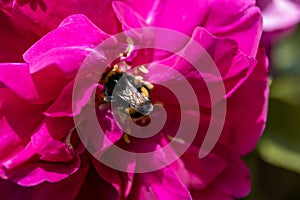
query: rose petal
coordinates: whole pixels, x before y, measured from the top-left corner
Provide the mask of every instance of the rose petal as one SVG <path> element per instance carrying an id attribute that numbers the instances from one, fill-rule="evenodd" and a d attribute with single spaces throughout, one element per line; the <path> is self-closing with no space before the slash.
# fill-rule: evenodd
<path id="1" fill-rule="evenodd" d="M 0 50 L 0 62 L 22 62 L 23 60 L 22 55 L 34 42 L 38 40 L 38 37 L 32 33 L 23 30 L 17 29 L 14 27 L 14 23 L 12 23 L 6 15 L 0 9 L 0 45 L 1 43 Z"/>
<path id="2" fill-rule="evenodd" d="M 2 199 L 5 200 L 16 200 L 20 199 L 29 200 L 33 198 L 34 197 L 33 193 L 34 189 L 33 188 L 23 187 L 18 185 L 10 180 L 8 180 L 0 179 L 0 194 Z"/>
<path id="3" fill-rule="evenodd" d="M 147 81 L 165 85 L 177 85 L 176 90 L 181 91 L 183 94 L 192 91 L 187 91 L 184 87 L 180 87 L 181 83 L 185 78 L 189 81 L 199 99 L 199 105 L 207 107 L 211 105 L 211 99 L 213 105 L 219 102 L 220 100 L 233 94 L 238 87 L 242 84 L 252 71 L 255 65 L 255 61 L 240 52 L 237 45 L 233 40 L 227 39 L 222 39 L 215 37 L 210 34 L 204 28 L 197 28 L 193 34 L 193 39 L 203 47 L 203 52 L 195 51 L 195 45 L 191 42 L 181 51 L 165 60 L 158 62 L 158 64 L 154 63 L 149 66 L 149 73 L 145 76 Z M 173 70 L 165 70 L 162 74 L 160 65 L 169 66 Z M 179 72 L 185 77 L 180 76 L 173 71 L 175 70 Z M 214 100 L 209 96 L 214 94 Z M 187 59 L 192 63 L 187 63 Z"/>
<path id="4" fill-rule="evenodd" d="M 1 151 L 0 158 L 1 160 L 8 156 L 12 156 L 29 142 L 31 134 L 34 132 L 41 123 L 45 116 L 41 112 L 45 109 L 45 105 L 33 105 L 29 104 L 25 101 L 17 96 L 7 89 L 2 88 L 0 91 L 0 105 L 1 103 L 0 112 L 1 116 L 0 117 L 0 128 L 1 146 L 0 144 Z"/>
<path id="5" fill-rule="evenodd" d="M 220 159 L 221 157 L 227 165 L 227 167 L 223 174 L 219 177 L 218 182 L 219 187 L 225 192 L 232 196 L 236 198 L 240 198 L 244 197 L 250 192 L 251 186 L 251 180 L 250 173 L 247 167 L 236 152 L 229 146 L 223 146 L 219 145 L 215 148 L 214 152 L 219 155 Z"/>
<path id="6" fill-rule="evenodd" d="M 39 96 L 33 81 L 30 73 L 28 64 L 22 63 L 1 63 L 0 66 L 0 82 L 24 99 L 29 100 L 34 100 L 39 98 Z"/>
<path id="7" fill-rule="evenodd" d="M 57 0 L 45 0 L 41 1 L 29 0 L 24 1 L 20 1 L 0 2 L 0 8 L 10 15 L 10 18 L 15 21 L 17 25 L 38 35 L 38 36 L 42 36 L 48 32 L 56 28 L 63 19 L 73 14 L 84 14 L 91 20 L 99 27 L 106 32 L 113 34 L 118 33 L 121 29 L 121 25 L 116 19 L 111 4 L 112 0 L 102 0 L 104 1 L 90 0 L 75 1 L 69 0 L 65 1 Z"/>
<path id="8" fill-rule="evenodd" d="M 187 2 L 183 0 L 171 1 L 173 0 L 162 1 L 158 0 L 154 1 L 143 1 L 129 0 L 129 4 L 142 16 L 149 26 L 168 28 L 174 30 L 182 32 L 189 35 L 193 32 L 194 28 L 200 24 L 205 18 L 208 11 L 208 1 L 195 1 Z M 174 13 L 181 13 L 177 14 Z"/>
<path id="9" fill-rule="evenodd" d="M 15 132 L 10 126 L 4 117 L 1 117 L 0 124 L 0 131 L 1 129 L 0 135 L 0 139 L 1 143 L 0 148 L 1 149 L 0 160 L 1 162 L 6 158 L 17 153 L 17 152 L 21 151 L 22 148 L 24 148 L 24 145 L 22 140 Z"/>
<path id="10" fill-rule="evenodd" d="M 52 183 L 60 181 L 68 177 L 77 171 L 80 165 L 80 161 L 78 157 L 76 156 L 72 162 L 63 164 L 64 163 L 51 163 L 31 162 L 25 163 L 19 167 L 13 169 L 5 172 L 5 177 L 10 179 L 17 183 L 17 184 L 25 186 L 32 186 L 37 185 L 45 181 L 51 182 Z M 3 170 L 2 170 L 1 174 L 4 174 Z"/>
<path id="11" fill-rule="evenodd" d="M 213 184 L 204 190 L 191 190 L 191 194 L 194 200 L 210 199 L 217 200 L 233 200 L 232 196 L 223 191 L 217 184 Z"/>
<path id="12" fill-rule="evenodd" d="M 88 165 L 82 165 L 80 169 L 75 173 L 71 176 L 59 182 L 55 183 L 47 183 L 47 182 L 31 187 L 23 187 L 9 180 L 0 180 L 0 193 L 1 199 L 6 200 L 15 200 L 22 199 L 26 200 L 35 199 L 46 199 L 44 200 L 53 199 L 74 199 L 78 193 L 86 175 L 88 170 Z"/>
<path id="13" fill-rule="evenodd" d="M 240 0 L 236 0 L 222 1 L 214 0 L 209 2 L 210 11 L 203 26 L 209 30 L 213 34 L 220 37 L 228 37 L 238 42 L 240 48 L 242 52 L 251 57 L 255 57 L 258 47 L 261 36 L 262 30 L 262 19 L 260 11 L 255 5 L 255 0 L 246 1 Z M 214 13 L 218 13 L 217 15 Z"/>
<path id="14" fill-rule="evenodd" d="M 171 167 L 166 167 L 157 171 L 146 173 L 136 174 L 132 188 L 131 197 L 130 195 L 129 199 L 143 199 L 147 200 L 154 199 L 171 199 L 178 200 L 187 199 L 192 199 L 188 190 L 179 179 Z"/>
<path id="15" fill-rule="evenodd" d="M 26 62 L 31 63 L 40 56 L 44 54 L 50 50 L 65 47 L 73 47 L 84 50 L 87 50 L 94 47 L 99 44 L 102 40 L 106 39 L 108 36 L 93 24 L 88 18 L 83 15 L 73 15 L 67 18 L 62 22 L 58 28 L 50 32 L 46 35 L 33 46 L 24 54 L 24 58 Z"/>
<path id="16" fill-rule="evenodd" d="M 62 180 L 75 172 L 80 164 L 78 153 L 81 153 L 80 145 L 77 145 L 73 153 L 73 148 L 69 149 L 66 143 L 59 140 L 62 136 L 63 129 L 54 129 L 58 131 L 53 135 L 50 131 L 54 122 L 58 122 L 56 118 L 54 121 L 50 120 L 46 120 L 46 122 L 31 138 L 31 140 L 24 149 L 16 153 L 9 159 L 2 163 L 1 172 L 2 177 L 11 179 L 21 185 L 32 186 L 44 182 L 44 181 L 55 182 Z M 48 161 L 46 162 L 41 162 L 41 160 Z M 66 119 L 65 124 L 69 122 Z M 37 159 L 37 154 L 40 159 Z M 69 131 L 66 128 L 65 131 Z M 59 137 L 56 140 L 55 137 Z"/>
<path id="17" fill-rule="evenodd" d="M 75 92 L 73 91 L 74 87 L 74 81 L 72 81 L 66 86 L 64 88 L 59 96 L 51 106 L 44 112 L 46 116 L 57 117 L 73 117 L 74 115 L 78 115 L 84 107 L 90 100 L 91 102 L 92 95 L 95 94 L 95 90 L 97 87 L 97 83 L 92 83 L 88 84 L 88 80 L 86 78 L 83 83 L 85 84 L 82 84 L 75 88 L 78 90 Z"/>
<path id="18" fill-rule="evenodd" d="M 3 178 L 7 178 L 6 171 L 12 170 L 13 169 L 20 165 L 21 165 L 27 161 L 31 158 L 32 158 L 35 152 L 34 152 L 32 143 L 30 142 L 29 142 L 26 147 L 25 147 L 19 152 L 11 158 L 2 163 L 1 162 L 1 166 L 0 173 Z"/>
<path id="19" fill-rule="evenodd" d="M 128 29 L 135 28 L 146 27 L 146 23 L 142 17 L 129 6 L 126 4 L 120 1 L 114 1 L 113 4 L 113 8 L 116 15 L 119 20 L 122 24 L 124 26 Z"/>
<path id="20" fill-rule="evenodd" d="M 222 139 L 226 140 L 230 145 L 234 145 L 235 149 L 241 154 L 239 155 L 244 155 L 252 150 L 255 146 L 264 129 L 266 122 L 267 113 L 268 95 L 269 89 L 268 91 L 267 67 L 268 65 L 264 50 L 261 48 L 258 53 L 258 61 L 257 65 L 254 70 L 249 77 L 233 95 L 227 100 L 228 104 L 228 110 L 227 114 L 228 118 L 225 125 L 226 129 L 225 129 L 223 134 Z M 241 116 L 243 116 L 243 120 L 241 120 Z"/>
<path id="21" fill-rule="evenodd" d="M 199 190 L 206 189 L 211 184 L 218 180 L 217 179 L 226 169 L 226 165 L 224 161 L 216 155 L 210 154 L 204 158 L 200 159 L 198 156 L 200 150 L 196 148 L 190 148 L 178 161 L 176 173 L 180 178 L 185 185 L 190 189 L 195 190 Z"/>
<path id="22" fill-rule="evenodd" d="M 52 117 L 71 117 L 73 116 L 72 105 L 72 93 L 74 82 L 75 81 L 71 81 L 62 91 L 58 98 L 55 101 L 44 113 L 46 115 Z"/>
<path id="23" fill-rule="evenodd" d="M 68 162 L 72 160 L 73 158 L 73 149 L 68 147 L 68 143 L 67 145 L 66 142 L 63 142 L 58 139 L 53 138 L 53 137 L 47 128 L 47 124 L 45 124 L 41 126 L 41 127 L 31 138 L 32 145 L 33 147 L 33 151 L 37 154 L 38 154 L 40 159 L 45 161 L 56 162 Z M 70 131 L 69 129 L 69 131 L 65 133 L 66 136 Z"/>
<path id="24" fill-rule="evenodd" d="M 97 172 L 99 176 L 103 178 L 104 180 L 113 185 L 114 189 L 114 191 L 117 191 L 119 199 L 124 195 L 126 196 L 128 195 L 128 191 L 130 191 L 131 187 L 132 181 L 131 177 L 126 174 L 126 173 L 118 171 L 102 164 L 98 160 L 92 159 L 92 161 Z"/>
<path id="25" fill-rule="evenodd" d="M 88 199 L 92 200 L 93 199 L 104 199 L 102 198 L 113 200 L 117 200 L 118 196 L 117 192 L 110 182 L 108 182 L 104 180 L 100 177 L 99 176 L 93 166 L 91 166 L 86 177 L 78 195 L 76 197 L 77 200 L 81 200 Z"/>

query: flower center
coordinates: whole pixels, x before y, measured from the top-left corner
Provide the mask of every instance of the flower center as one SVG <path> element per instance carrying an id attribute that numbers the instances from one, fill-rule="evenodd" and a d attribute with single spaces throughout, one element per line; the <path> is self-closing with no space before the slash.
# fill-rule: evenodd
<path id="1" fill-rule="evenodd" d="M 134 76 L 127 73 L 119 69 L 118 65 L 115 65 L 113 68 L 104 74 L 101 80 L 101 85 L 102 83 L 104 87 L 103 96 L 104 103 L 113 103 L 117 106 L 117 110 L 124 113 L 128 114 L 133 119 L 136 121 L 143 119 L 148 116 L 153 109 L 153 106 L 150 99 L 150 93 L 153 88 L 153 85 L 149 83 L 142 80 L 142 77 L 138 76 Z"/>

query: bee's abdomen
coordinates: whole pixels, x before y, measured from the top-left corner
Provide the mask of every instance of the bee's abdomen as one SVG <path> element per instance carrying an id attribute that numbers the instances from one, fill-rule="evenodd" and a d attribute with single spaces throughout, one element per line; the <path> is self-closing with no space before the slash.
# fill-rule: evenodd
<path id="1" fill-rule="evenodd" d="M 106 100 L 108 102 L 110 102 L 112 98 L 113 92 L 117 84 L 118 84 L 119 87 L 118 81 L 120 80 L 124 73 L 120 72 L 115 72 L 112 74 L 110 74 L 109 78 L 107 80 L 104 84 Z"/>
<path id="2" fill-rule="evenodd" d="M 122 109 L 127 113 L 133 118 L 138 118 L 148 114 L 152 111 L 153 107 L 150 100 L 149 94 L 150 90 L 148 89 L 146 85 L 141 82 L 136 81 L 135 77 L 124 72 L 117 70 L 111 70 L 103 77 L 102 82 L 104 86 L 104 101 L 108 103 L 113 101 L 118 107 Z"/>

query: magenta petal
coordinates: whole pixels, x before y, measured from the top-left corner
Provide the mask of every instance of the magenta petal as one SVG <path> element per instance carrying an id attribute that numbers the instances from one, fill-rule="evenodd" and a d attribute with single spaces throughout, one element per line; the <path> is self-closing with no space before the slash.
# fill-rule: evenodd
<path id="1" fill-rule="evenodd" d="M 76 74 L 82 63 L 88 54 L 95 51 L 93 48 L 102 40 L 107 36 L 107 35 L 102 32 L 83 15 L 75 15 L 68 18 L 62 22 L 61 26 L 49 33 L 27 51 L 24 55 L 25 60 L 29 63 L 30 71 L 34 82 L 37 87 L 38 93 L 40 97 L 38 103 L 46 103 L 56 98 L 64 87 L 65 87 Z M 90 37 L 86 37 L 87 34 Z M 46 80 L 45 77 L 49 77 Z"/>
<path id="2" fill-rule="evenodd" d="M 20 186 L 10 180 L 8 180 L 0 179 L 0 191 L 1 199 L 4 200 L 17 200 L 21 199 L 25 200 L 29 200 L 33 199 L 34 195 L 35 194 L 33 194 L 35 190 L 34 189 L 30 187 L 26 187 Z"/>
<path id="3" fill-rule="evenodd" d="M 22 139 L 16 133 L 8 123 L 6 119 L 3 117 L 1 117 L 0 122 L 0 145 L 0 149 L 1 153 L 0 156 L 0 160 L 1 162 L 8 157 L 15 154 L 21 150 L 24 146 Z M 28 141 L 29 136 L 26 137 L 28 137 L 27 139 Z"/>
<path id="4" fill-rule="evenodd" d="M 246 196 L 250 191 L 251 187 L 251 183 L 250 172 L 247 167 L 236 152 L 229 146 L 224 146 L 218 145 L 214 152 L 217 154 L 226 162 L 227 166 L 226 171 L 220 176 L 218 180 L 218 184 L 223 191 L 227 193 L 236 198 L 241 198 Z"/>
<path id="5" fill-rule="evenodd" d="M 38 93 L 35 86 L 30 73 L 28 64 L 22 63 L 1 63 L 0 66 L 0 83 L 4 84 L 5 86 L 9 88 L 15 93 L 24 99 L 29 100 L 33 100 L 38 98 Z"/>
<path id="6" fill-rule="evenodd" d="M 66 143 L 62 142 L 58 139 L 53 139 L 59 135 L 59 133 L 55 133 L 58 135 L 51 135 L 50 130 L 51 126 L 47 127 L 48 124 L 44 124 L 36 134 L 32 136 L 31 140 L 26 147 L 14 153 L 12 157 L 2 163 L 1 174 L 2 177 L 11 179 L 21 185 L 29 186 L 38 184 L 44 182 L 44 181 L 55 182 L 59 181 L 67 177 L 75 172 L 78 168 L 80 164 L 78 153 L 73 154 L 73 149 L 69 149 Z M 76 147 L 75 152 L 78 152 L 78 147 Z M 58 128 L 57 131 L 59 132 L 63 131 Z M 41 160 L 47 161 L 49 162 L 41 162 Z M 39 155 L 40 160 L 36 159 Z"/>
<path id="7" fill-rule="evenodd" d="M 37 73 L 48 67 L 56 68 L 65 74 L 66 78 L 70 78 L 74 76 L 85 58 L 92 50 L 88 48 L 77 46 L 79 47 L 66 47 L 54 48 L 35 58 L 31 60 L 29 65 L 30 69 L 30 72 L 33 74 Z"/>
<path id="8" fill-rule="evenodd" d="M 55 101 L 44 113 L 46 115 L 52 117 L 71 117 L 73 116 L 72 105 L 72 96 L 74 81 L 71 81 L 62 91 L 61 93 Z"/>
<path id="9" fill-rule="evenodd" d="M 85 179 L 89 167 L 90 166 L 86 164 L 82 164 L 80 168 L 73 174 L 66 178 L 58 182 L 52 183 L 48 183 L 46 182 L 36 186 L 38 190 L 36 191 L 39 193 L 34 194 L 34 197 L 38 199 L 46 199 L 44 200 L 50 199 L 48 200 L 55 199 L 75 199 L 79 192 Z"/>
<path id="10" fill-rule="evenodd" d="M 27 32 L 20 29 L 17 29 L 14 25 L 4 13 L 0 10 L 0 28 L 1 26 L 0 33 L 0 62 L 22 62 L 23 60 L 22 54 L 38 39 L 35 35 L 30 32 Z"/>
<path id="11" fill-rule="evenodd" d="M 193 39 L 197 42 L 204 48 L 203 52 L 195 52 L 194 46 L 191 42 L 181 51 L 179 53 L 159 62 L 158 64 L 167 66 L 181 73 L 190 83 L 199 98 L 199 105 L 209 107 L 211 98 L 209 92 L 214 95 L 214 100 L 213 105 L 225 97 L 228 97 L 233 94 L 238 87 L 243 83 L 252 71 L 255 66 L 255 60 L 245 55 L 238 50 L 238 46 L 236 42 L 230 39 L 223 39 L 213 36 L 206 30 L 202 28 L 196 28 L 193 34 Z M 160 66 L 156 64 L 151 64 L 149 67 L 149 72 L 146 76 L 146 80 L 154 83 L 165 84 L 178 85 L 177 90 L 183 89 L 183 93 L 191 92 L 180 86 L 183 78 L 170 70 L 171 71 L 165 70 L 161 72 Z M 189 63 L 184 59 L 179 56 L 181 55 L 188 56 L 193 63 Z M 207 84 L 209 84 L 210 91 L 207 90 Z M 196 68 L 200 66 L 199 73 Z M 217 71 L 221 74 L 217 74 L 213 71 Z"/>
<path id="12" fill-rule="evenodd" d="M 86 143 L 84 144 L 89 144 L 88 148 L 92 149 L 94 151 L 90 153 L 92 153 L 101 155 L 104 151 L 116 142 L 121 138 L 122 138 L 123 132 L 116 123 L 113 116 L 112 112 L 109 107 L 96 111 L 97 117 L 96 122 L 90 119 L 94 117 L 88 116 L 94 111 L 95 107 L 92 106 L 92 111 L 85 108 L 81 116 L 84 117 L 86 121 L 83 121 L 77 129 L 81 139 Z M 95 127 L 95 123 L 101 125 Z"/>
<path id="13" fill-rule="evenodd" d="M 68 162 L 72 160 L 73 158 L 73 149 L 68 147 L 68 144 L 65 142 L 63 142 L 58 139 L 53 138 L 53 137 L 47 128 L 47 124 L 45 124 L 41 126 L 41 127 L 31 138 L 32 145 L 33 147 L 33 151 L 37 154 L 38 154 L 40 159 L 45 161 L 56 162 Z M 67 135 L 68 131 L 66 134 Z"/>
<path id="14" fill-rule="evenodd" d="M 205 189 L 217 179 L 226 169 L 226 165 L 224 161 L 220 158 L 215 155 L 210 154 L 204 158 L 201 159 L 198 157 L 199 153 L 199 148 L 195 148 L 192 150 L 188 150 L 178 161 L 177 167 L 175 163 L 174 168 L 177 168 L 176 173 L 187 187 L 193 190 L 201 190 Z"/>
<path id="15" fill-rule="evenodd" d="M 113 8 L 115 12 L 117 17 L 122 24 L 127 28 L 125 29 L 135 28 L 146 27 L 146 23 L 142 17 L 130 7 L 126 4 L 120 1 L 114 1 L 113 4 Z"/>
<path id="16" fill-rule="evenodd" d="M 140 13 L 149 26 L 168 28 L 174 30 L 190 35 L 193 32 L 194 28 L 198 26 L 205 18 L 208 11 L 208 1 L 193 1 L 187 2 L 183 0 L 179 0 L 175 1 L 171 0 L 163 1 L 147 1 L 129 0 L 130 4 L 136 11 Z M 175 14 L 179 12 L 181 14 Z"/>
<path id="17" fill-rule="evenodd" d="M 85 83 L 78 86 L 76 87 L 78 91 L 74 92 L 73 90 L 74 86 L 74 81 L 71 81 L 62 91 L 61 93 L 52 105 L 44 112 L 47 116 L 56 117 L 71 117 L 80 113 L 82 109 L 91 99 L 97 87 L 97 83 L 90 84 L 84 84 L 88 82 L 89 81 L 85 81 Z"/>
<path id="18" fill-rule="evenodd" d="M 257 65 L 254 70 L 246 81 L 241 86 L 232 97 L 228 98 L 228 113 L 227 111 L 228 119 L 225 125 L 226 127 L 223 139 L 229 140 L 228 143 L 235 146 L 240 155 L 244 155 L 252 150 L 255 146 L 258 140 L 262 133 L 266 123 L 267 112 L 268 96 L 269 91 L 268 89 L 267 68 L 268 64 L 267 59 L 263 50 L 259 48 L 258 57 L 257 56 L 258 61 Z M 241 116 L 245 119 L 240 120 Z"/>
<path id="19" fill-rule="evenodd" d="M 100 122 L 101 126 L 105 133 L 105 135 L 110 142 L 108 143 L 107 144 L 104 140 L 104 144 L 103 148 L 104 148 L 108 147 L 110 143 L 114 143 L 118 141 L 122 136 L 123 135 L 123 131 L 118 125 L 115 120 L 115 118 L 111 111 L 112 110 L 106 109 L 102 110 L 101 110 L 96 114 L 98 114 L 99 124 Z"/>
<path id="20" fill-rule="evenodd" d="M 17 200 L 21 199 L 25 200 L 40 199 L 46 200 L 57 199 L 74 199 L 77 195 L 83 183 L 88 170 L 88 166 L 82 165 L 80 169 L 75 173 L 69 177 L 59 182 L 55 183 L 47 183 L 47 182 L 31 187 L 24 187 L 17 184 L 9 180 L 0 180 L 0 193 L 1 199 L 6 200 Z"/>
<path id="21" fill-rule="evenodd" d="M 216 184 L 213 184 L 204 190 L 191 190 L 191 194 L 193 198 L 193 200 L 210 200 L 208 199 L 217 200 L 233 200 L 232 196 L 229 194 L 225 192 Z"/>
<path id="22" fill-rule="evenodd" d="M 77 171 L 80 165 L 80 161 L 78 157 L 76 157 L 71 161 L 73 162 L 65 163 L 52 163 L 30 162 L 22 164 L 21 166 L 13 169 L 6 172 L 6 177 L 12 180 L 20 185 L 27 186 L 33 186 L 41 183 L 45 181 L 51 182 L 51 183 L 60 181 L 68 177 Z"/>
<path id="23" fill-rule="evenodd" d="M 50 132 L 46 134 L 49 134 L 53 139 L 62 140 L 63 140 L 67 138 L 67 136 L 70 136 L 72 129 L 73 131 L 75 126 L 74 123 L 74 119 L 70 117 L 46 117 L 43 124 L 42 125 L 37 131 L 42 131 L 41 133 L 41 135 L 43 131 Z"/>
<path id="24" fill-rule="evenodd" d="M 67 47 L 84 50 L 95 47 L 97 45 L 103 40 L 108 37 L 107 34 L 104 33 L 91 22 L 88 18 L 83 15 L 73 15 L 67 18 L 61 23 L 59 27 L 46 35 L 33 46 L 24 54 L 24 58 L 26 62 L 30 63 L 36 58 L 42 55 L 51 50 L 59 48 Z"/>
<path id="25" fill-rule="evenodd" d="M 1 155 L 0 157 L 2 160 L 2 156 L 11 154 L 16 151 L 17 148 L 25 145 L 29 142 L 31 134 L 35 131 L 45 117 L 42 114 L 42 110 L 45 109 L 45 106 L 35 105 L 28 104 L 28 103 L 17 96 L 7 89 L 0 89 L 0 128 L 1 146 L 0 144 L 1 151 Z"/>
<path id="26" fill-rule="evenodd" d="M 70 78 L 67 78 L 65 73 L 56 65 L 49 65 L 44 68 L 44 69 L 39 71 L 36 73 L 32 74 L 32 79 L 37 87 L 36 88 L 39 95 L 38 99 L 33 101 L 33 103 L 42 104 L 48 104 L 52 101 L 58 97 L 62 90 L 71 80 Z M 44 78 L 47 77 L 47 79 Z"/>
<path id="27" fill-rule="evenodd" d="M 73 116 L 72 105 L 72 92 L 74 83 L 72 80 L 62 91 L 58 98 L 55 101 L 44 113 L 46 115 L 52 117 L 71 117 Z"/>
<path id="28" fill-rule="evenodd" d="M 192 199 L 188 190 L 179 179 L 171 167 L 166 167 L 157 171 L 146 173 L 136 174 L 135 177 L 134 182 L 131 193 L 130 199 L 143 199 L 148 200 L 157 199 L 161 200 L 168 199 L 180 200 L 184 199 L 189 200 L 187 199 Z"/>
<path id="29" fill-rule="evenodd" d="M 262 31 L 262 18 L 259 9 L 253 5 L 255 5 L 255 1 L 251 0 L 251 1 L 236 0 L 222 1 L 214 0 L 209 2 L 210 11 L 206 21 L 203 26 L 209 30 L 212 34 L 222 37 L 228 37 L 238 42 L 240 48 L 242 52 L 251 57 L 255 57 L 257 50 Z"/>
<path id="30" fill-rule="evenodd" d="M 61 48 L 48 52 L 38 59 L 42 59 L 30 66 L 31 70 L 36 72 L 32 73 L 32 78 L 37 88 L 39 96 L 38 103 L 46 103 L 57 98 L 60 95 L 59 99 L 55 103 L 55 107 L 59 104 L 62 112 L 68 112 L 70 113 L 72 105 L 72 97 L 74 81 L 70 81 L 75 78 L 74 77 L 80 68 L 82 63 L 86 57 L 90 52 L 83 50 L 75 48 Z M 76 95 L 81 95 L 85 92 L 84 98 L 78 99 L 80 97 L 74 96 L 74 97 L 78 106 L 79 111 L 83 105 L 86 103 L 92 92 L 95 87 L 96 83 L 89 83 L 86 78 L 84 83 L 76 88 L 81 90 L 76 91 Z M 54 113 L 54 108 L 51 108 Z M 46 80 L 45 77 L 49 77 Z M 60 106 L 65 106 L 63 108 Z"/>
<path id="31" fill-rule="evenodd" d="M 221 77 L 212 77 L 216 80 L 221 78 L 224 83 L 225 89 L 226 89 L 227 97 L 230 95 L 242 84 L 252 71 L 255 66 L 256 61 L 252 58 L 247 56 L 240 51 L 238 46 L 236 42 L 230 39 L 220 39 L 222 38 L 212 36 L 206 29 L 198 28 L 193 32 L 193 39 L 199 43 L 206 50 L 213 60 L 216 66 L 220 73 Z M 209 81 L 211 79 L 205 79 Z"/>
<path id="32" fill-rule="evenodd" d="M 94 200 L 104 199 L 111 200 L 118 200 L 118 194 L 117 192 L 110 182 L 105 181 L 102 177 L 99 176 L 93 166 L 91 166 L 86 177 L 82 186 L 77 196 L 76 195 L 76 200 L 87 200 L 85 199 Z"/>
<path id="33" fill-rule="evenodd" d="M 130 191 L 131 186 L 130 182 L 132 182 L 132 181 L 129 175 L 123 172 L 116 171 L 116 170 L 104 165 L 97 160 L 93 159 L 92 158 L 92 162 L 99 176 L 103 178 L 103 179 L 111 184 L 118 193 L 119 198 L 122 196 L 126 195 L 127 196 L 128 195 L 128 191 Z"/>
<path id="34" fill-rule="evenodd" d="M 33 32 L 39 36 L 41 36 L 52 30 L 56 28 L 63 19 L 71 15 L 76 14 L 84 14 L 99 27 L 107 33 L 114 34 L 120 31 L 121 29 L 120 25 L 116 19 L 114 13 L 112 9 L 112 0 L 105 0 L 101 1 L 95 0 L 88 0 L 76 1 L 68 0 L 64 1 L 58 0 L 45 0 L 41 1 L 29 0 L 17 0 L 8 2 L 6 1 L 0 2 L 1 9 L 5 10 L 5 12 L 9 14 L 11 19 L 15 21 L 21 27 L 29 31 Z"/>
<path id="35" fill-rule="evenodd" d="M 33 146 L 31 142 L 29 143 L 28 143 L 26 147 L 25 147 L 19 152 L 16 155 L 2 163 L 0 173 L 2 177 L 6 178 L 7 176 L 5 172 L 13 169 L 20 165 L 21 165 L 30 159 L 34 154 Z"/>

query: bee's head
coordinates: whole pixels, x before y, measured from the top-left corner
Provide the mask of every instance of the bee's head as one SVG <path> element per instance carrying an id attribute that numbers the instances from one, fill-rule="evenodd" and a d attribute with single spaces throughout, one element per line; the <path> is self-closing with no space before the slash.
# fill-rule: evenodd
<path id="1" fill-rule="evenodd" d="M 143 115 L 149 115 L 152 110 L 153 112 L 153 106 L 150 101 L 149 99 L 148 101 L 144 102 L 141 104 L 139 106 L 136 111 L 137 112 Z"/>

